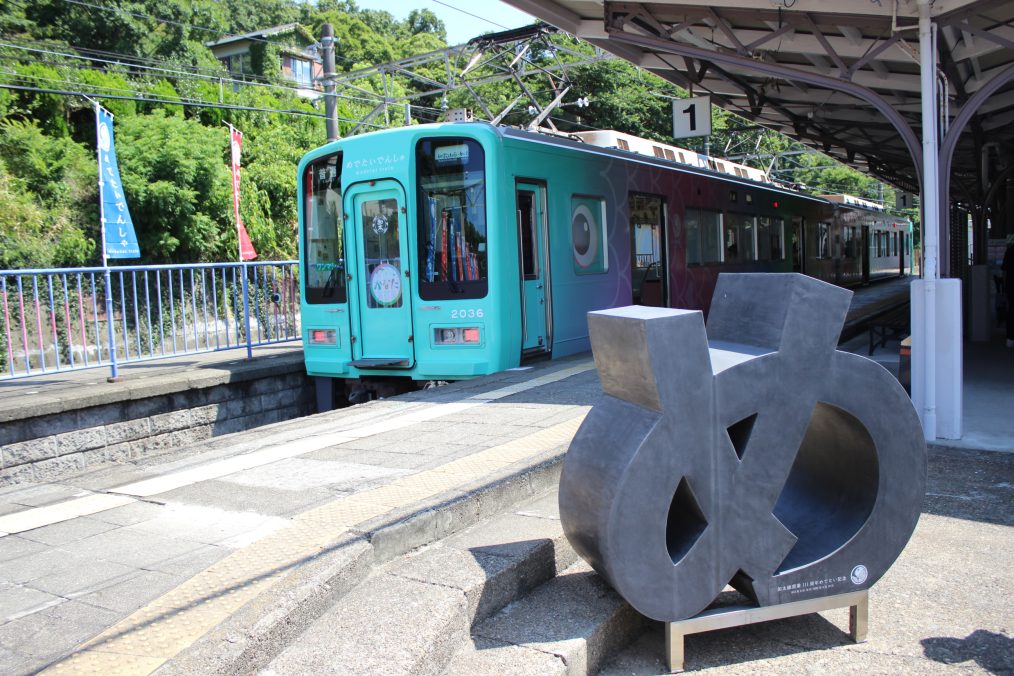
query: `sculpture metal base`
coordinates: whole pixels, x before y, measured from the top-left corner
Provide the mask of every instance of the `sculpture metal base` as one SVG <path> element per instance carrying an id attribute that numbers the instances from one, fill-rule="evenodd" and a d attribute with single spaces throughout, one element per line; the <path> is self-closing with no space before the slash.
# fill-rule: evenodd
<path id="1" fill-rule="evenodd" d="M 763 607 L 736 606 L 707 610 L 694 617 L 665 625 L 666 652 L 669 672 L 681 672 L 684 668 L 684 639 L 686 635 L 711 631 L 807 614 L 844 607 L 850 607 L 850 619 L 849 626 L 850 636 L 855 643 L 866 642 L 868 629 L 868 590 Z"/>

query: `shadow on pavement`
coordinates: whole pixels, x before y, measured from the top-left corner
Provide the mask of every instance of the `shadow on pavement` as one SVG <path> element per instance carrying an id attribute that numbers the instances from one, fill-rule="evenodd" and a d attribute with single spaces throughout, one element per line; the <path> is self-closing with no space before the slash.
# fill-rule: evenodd
<path id="1" fill-rule="evenodd" d="M 953 449 L 931 449 L 929 453 L 929 473 L 923 512 L 936 515 L 1008 526 L 1014 525 L 1014 454 L 991 451 L 977 451 Z"/>
<path id="2" fill-rule="evenodd" d="M 977 665 L 992 674 L 1009 674 L 1014 672 L 1014 639 L 1000 634 L 980 629 L 975 631 L 964 638 L 940 637 L 925 638 L 921 641 L 926 657 L 940 663 L 952 665 L 974 660 Z"/>

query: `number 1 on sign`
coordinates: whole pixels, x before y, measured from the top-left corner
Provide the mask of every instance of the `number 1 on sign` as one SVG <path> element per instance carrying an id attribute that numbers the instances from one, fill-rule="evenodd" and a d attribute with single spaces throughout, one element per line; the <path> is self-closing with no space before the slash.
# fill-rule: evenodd
<path id="1" fill-rule="evenodd" d="M 705 96 L 686 99 L 673 99 L 673 138 L 679 138 L 707 136 L 711 134 L 711 110 L 710 97 Z"/>
<path id="2" fill-rule="evenodd" d="M 688 115 L 689 119 L 689 127 L 690 131 L 696 131 L 696 104 L 692 104 L 683 109 L 684 114 Z"/>

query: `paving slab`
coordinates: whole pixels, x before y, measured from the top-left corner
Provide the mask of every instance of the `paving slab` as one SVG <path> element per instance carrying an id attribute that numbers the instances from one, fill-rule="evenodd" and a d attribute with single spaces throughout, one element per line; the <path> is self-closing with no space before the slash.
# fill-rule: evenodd
<path id="1" fill-rule="evenodd" d="M 304 673 L 383 674 L 415 674 L 438 673 L 467 635 L 467 626 L 464 621 L 465 599 L 459 590 L 425 583 L 393 575 L 379 575 L 351 592 L 309 628 L 268 666 L 267 673 L 284 674 Z"/>

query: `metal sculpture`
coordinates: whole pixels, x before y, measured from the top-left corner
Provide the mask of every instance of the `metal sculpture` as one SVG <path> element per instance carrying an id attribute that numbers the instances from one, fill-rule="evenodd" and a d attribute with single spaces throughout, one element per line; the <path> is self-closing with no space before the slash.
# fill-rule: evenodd
<path id="1" fill-rule="evenodd" d="M 579 553 L 638 611 L 654 619 L 669 622 L 690 617 L 706 608 L 729 583 L 762 607 L 867 589 L 882 576 L 904 548 L 918 519 L 925 487 L 926 451 L 917 414 L 902 387 L 884 368 L 866 358 L 835 350 L 852 293 L 798 274 L 724 274 L 719 277 L 706 328 L 701 312 L 635 306 L 589 313 L 592 348 L 606 398 L 588 414 L 565 459 L 560 486 L 560 513 L 566 535 Z"/>

